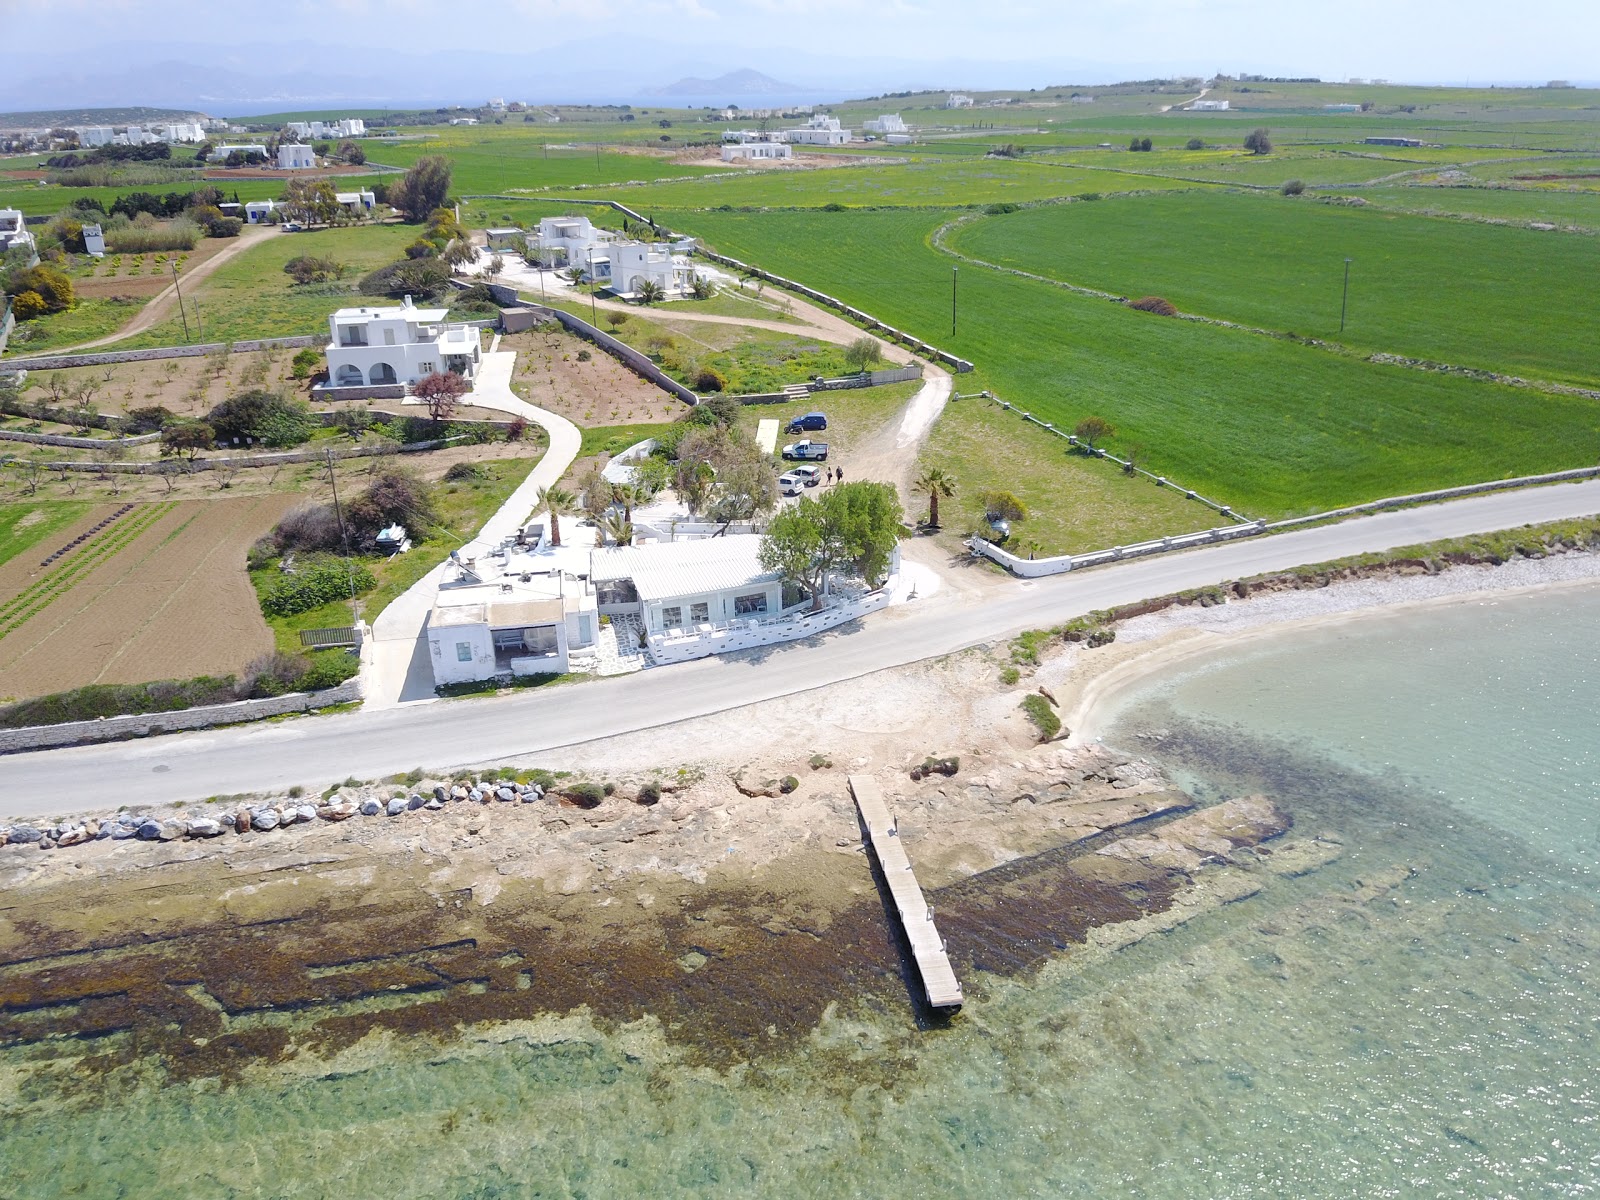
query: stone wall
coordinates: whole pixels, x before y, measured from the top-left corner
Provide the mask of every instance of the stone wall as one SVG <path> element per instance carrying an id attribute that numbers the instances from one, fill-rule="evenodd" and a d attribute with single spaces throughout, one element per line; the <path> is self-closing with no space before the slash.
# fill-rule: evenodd
<path id="1" fill-rule="evenodd" d="M 6 440 L 61 447 L 97 450 L 102 450 L 111 445 L 130 447 L 146 444 L 158 440 L 161 433 L 153 433 L 114 439 L 97 439 L 63 435 L 44 434 L 10 430 L 0 430 L 0 439 Z"/>
<path id="2" fill-rule="evenodd" d="M 214 343 L 118 351 L 112 350 L 79 354 L 44 355 L 9 359 L 3 366 L 7 372 L 22 370 L 51 370 L 142 361 L 197 357 L 221 351 L 244 353 L 276 348 L 299 348 L 326 345 L 327 335 L 260 339 L 227 343 Z"/>
<path id="3" fill-rule="evenodd" d="M 537 313 L 552 317 L 570 331 L 592 342 L 623 363 L 636 373 L 691 406 L 698 404 L 699 398 L 695 393 L 666 374 L 645 355 L 571 313 L 538 305 L 525 305 Z"/>
<path id="4" fill-rule="evenodd" d="M 359 701 L 363 695 L 360 675 L 338 686 L 314 693 L 295 693 L 283 696 L 174 711 L 0 731 L 0 754 L 144 737 L 163 733 L 216 727 Z"/>

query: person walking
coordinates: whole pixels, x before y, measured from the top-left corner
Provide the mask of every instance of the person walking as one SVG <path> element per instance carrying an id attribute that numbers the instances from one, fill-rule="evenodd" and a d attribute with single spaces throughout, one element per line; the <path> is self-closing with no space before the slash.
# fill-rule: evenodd
<path id="1" fill-rule="evenodd" d="M 836 482 L 843 483 L 843 473 L 842 468 L 838 468 L 835 470 Z"/>

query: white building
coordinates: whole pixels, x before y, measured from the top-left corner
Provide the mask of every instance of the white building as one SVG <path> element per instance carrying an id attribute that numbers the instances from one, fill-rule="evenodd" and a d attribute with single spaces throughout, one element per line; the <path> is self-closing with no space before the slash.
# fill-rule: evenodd
<path id="1" fill-rule="evenodd" d="M 863 121 L 863 131 L 882 135 L 894 133 L 904 133 L 908 132 L 906 124 L 899 114 L 888 114 Z"/>
<path id="2" fill-rule="evenodd" d="M 892 145 L 908 145 L 912 143 L 913 139 L 912 135 L 908 133 L 892 133 L 885 135 L 884 139 L 887 144 Z"/>
<path id="3" fill-rule="evenodd" d="M 302 140 L 330 140 L 363 137 L 367 133 L 363 119 L 346 118 L 333 122 L 326 122 L 319 120 L 307 122 L 290 122 L 284 127 L 285 131 Z"/>
<path id="4" fill-rule="evenodd" d="M 636 297 L 646 281 L 654 282 L 666 297 L 681 296 L 692 290 L 697 272 L 687 255 L 673 253 L 675 248 L 665 243 L 648 243 L 618 240 L 611 243 L 606 254 L 611 292 L 622 298 Z"/>
<path id="5" fill-rule="evenodd" d="M 224 161 L 235 151 L 245 155 L 258 155 L 265 160 L 267 156 L 267 150 L 265 144 L 225 144 L 214 147 L 209 156 L 209 161 Z"/>
<path id="6" fill-rule="evenodd" d="M 786 588 L 779 573 L 764 570 L 759 562 L 761 536 L 740 535 L 634 546 L 598 549 L 594 552 L 591 573 L 601 614 L 640 616 L 649 635 L 680 631 L 708 631 L 711 627 L 778 616 L 809 603 L 809 597 L 792 586 Z"/>
<path id="7" fill-rule="evenodd" d="M 98 147 L 111 144 L 115 135 L 114 127 L 86 127 L 78 130 L 80 145 L 84 147 Z"/>
<path id="8" fill-rule="evenodd" d="M 488 110 L 495 114 L 502 114 L 506 112 L 506 103 L 504 99 L 499 97 L 489 98 L 487 105 Z"/>
<path id="9" fill-rule="evenodd" d="M 35 240 L 32 234 L 27 230 L 24 215 L 20 210 L 5 208 L 0 210 L 0 256 L 15 250 L 23 250 L 30 260 L 30 265 L 36 260 Z"/>
<path id="10" fill-rule="evenodd" d="M 396 308 L 348 308 L 337 311 L 329 320 L 331 340 L 326 352 L 330 385 L 336 387 L 413 383 L 434 372 L 448 371 L 474 378 L 481 360 L 480 333 L 474 326 L 444 323 L 448 309 L 418 309 L 408 295 L 403 306 Z"/>
<path id="11" fill-rule="evenodd" d="M 276 201 L 270 200 L 259 200 L 245 203 L 244 208 L 244 213 L 247 223 L 252 225 L 269 223 L 278 206 Z"/>
<path id="12" fill-rule="evenodd" d="M 954 109 L 972 107 L 974 102 L 972 98 L 967 95 L 953 93 L 949 95 L 944 107 L 947 109 Z"/>
<path id="13" fill-rule="evenodd" d="M 315 154 L 312 146 L 290 143 L 284 143 L 278 147 L 277 168 L 285 170 L 313 169 L 316 165 Z"/>
<path id="14" fill-rule="evenodd" d="M 105 257 L 105 245 L 102 226 L 98 224 L 87 224 L 82 226 L 82 235 L 84 240 L 86 253 L 97 258 Z"/>
<path id="15" fill-rule="evenodd" d="M 758 160 L 787 160 L 793 157 L 791 147 L 786 143 L 751 141 L 750 142 L 724 143 L 720 149 L 721 161 L 728 162 Z"/>
<path id="16" fill-rule="evenodd" d="M 474 126 L 479 123 L 477 118 L 469 117 L 462 117 L 458 118 L 451 118 L 449 123 L 453 126 Z"/>
<path id="17" fill-rule="evenodd" d="M 851 136 L 851 130 L 841 127 L 839 118 L 818 114 L 811 117 L 805 126 L 785 131 L 784 137 L 787 142 L 794 144 L 836 146 L 849 144 Z"/>
<path id="18" fill-rule="evenodd" d="M 172 144 L 190 144 L 205 141 L 205 132 L 199 123 L 177 123 L 154 127 L 154 134 L 159 140 Z"/>
<path id="19" fill-rule="evenodd" d="M 539 261 L 549 264 L 563 263 L 568 266 L 582 266 L 589 268 L 593 262 L 607 263 L 605 252 L 616 236 L 613 232 L 595 228 L 587 217 L 580 216 L 542 217 L 537 233 L 527 239 Z M 591 269 L 591 277 L 595 277 L 595 272 Z"/>
<path id="20" fill-rule="evenodd" d="M 477 571 L 457 565 L 458 580 L 441 585 L 426 630 L 435 684 L 476 681 L 507 675 L 566 674 L 572 650 L 593 645 L 598 627 L 594 593 L 584 582 L 569 578 L 559 570 L 539 575 L 502 576 L 501 581 L 479 582 Z"/>
<path id="21" fill-rule="evenodd" d="M 376 194 L 368 189 L 356 192 L 341 192 L 335 193 L 335 201 L 348 212 L 356 214 L 369 213 L 376 208 Z"/>
<path id="22" fill-rule="evenodd" d="M 527 235 L 522 229 L 515 227 L 506 227 L 502 228 L 493 228 L 486 230 L 486 243 L 489 251 L 515 250 L 526 244 Z"/>
<path id="23" fill-rule="evenodd" d="M 1231 102 L 1226 100 L 1197 100 L 1184 107 L 1186 111 L 1226 111 L 1230 109 Z"/>
<path id="24" fill-rule="evenodd" d="M 367 131 L 363 119 L 355 118 L 344 118 L 337 123 L 337 136 L 341 138 L 361 138 L 366 136 Z"/>

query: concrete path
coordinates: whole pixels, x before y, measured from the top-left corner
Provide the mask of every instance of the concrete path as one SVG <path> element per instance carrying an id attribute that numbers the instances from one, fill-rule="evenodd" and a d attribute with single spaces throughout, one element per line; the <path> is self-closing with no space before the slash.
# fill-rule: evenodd
<path id="1" fill-rule="evenodd" d="M 484 356 L 475 387 L 462 402 L 519 416 L 547 430 L 550 446 L 523 482 L 462 550 L 464 557 L 472 557 L 491 548 L 519 529 L 546 489 L 557 482 L 577 456 L 582 432 L 567 419 L 519 399 L 510 388 L 516 357 L 514 352 L 490 352 Z M 406 703 L 435 700 L 434 683 L 424 630 L 447 564 L 442 562 L 383 610 L 373 624 L 374 654 L 367 672 L 365 709 L 393 708 Z"/>
<path id="2" fill-rule="evenodd" d="M 142 741 L 13 755 L 0 760 L 7 787 L 0 791 L 0 813 L 45 815 L 79 809 L 89 798 L 113 796 L 123 805 L 199 801 L 209 796 L 301 785 L 316 787 L 347 776 L 372 779 L 417 766 L 439 770 L 526 756 L 788 696 L 1064 621 L 1087 611 L 1338 557 L 1600 512 L 1600 480 L 1467 499 L 1124 563 L 1016 585 L 1001 595 L 971 599 L 951 589 L 804 642 L 773 648 L 762 656 L 715 657 L 635 675 L 484 700 L 393 707 L 152 738 Z"/>

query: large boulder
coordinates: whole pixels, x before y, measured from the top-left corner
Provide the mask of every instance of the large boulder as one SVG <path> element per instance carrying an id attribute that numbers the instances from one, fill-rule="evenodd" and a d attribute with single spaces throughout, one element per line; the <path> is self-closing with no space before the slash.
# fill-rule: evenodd
<path id="1" fill-rule="evenodd" d="M 81 844 L 90 840 L 90 835 L 86 827 L 80 825 L 72 827 L 63 832 L 56 840 L 58 846 L 66 847 Z"/>
<path id="2" fill-rule="evenodd" d="M 450 799 L 450 791 L 443 785 L 435 785 L 432 790 L 434 798 L 442 802 Z"/>
<path id="3" fill-rule="evenodd" d="M 407 806 L 409 810 L 416 810 L 422 808 L 426 802 L 423 796 L 419 794 L 411 794 L 407 799 Z"/>
<path id="4" fill-rule="evenodd" d="M 279 813 L 279 827 L 286 827 L 300 822 L 302 818 L 298 806 L 290 805 L 284 807 Z"/>
<path id="5" fill-rule="evenodd" d="M 140 840 L 153 841 L 162 840 L 162 823 L 153 819 L 147 819 L 138 826 L 137 835 Z"/>
<path id="6" fill-rule="evenodd" d="M 278 811 L 272 808 L 263 808 L 255 812 L 252 817 L 252 827 L 258 831 L 266 832 L 277 828 L 281 822 L 281 817 Z"/>
<path id="7" fill-rule="evenodd" d="M 42 839 L 44 835 L 42 831 L 34 827 L 26 825 L 18 825 L 11 829 L 8 840 L 15 844 L 25 844 L 36 843 Z"/>
<path id="8" fill-rule="evenodd" d="M 335 803 L 324 805 L 314 810 L 316 816 L 323 820 L 331 822 L 338 822 L 346 820 L 355 815 L 357 808 L 353 803 Z"/>
<path id="9" fill-rule="evenodd" d="M 388 816 L 393 817 L 399 815 L 407 810 L 407 799 L 400 797 L 395 797 L 388 802 L 386 809 Z"/>
<path id="10" fill-rule="evenodd" d="M 512 787 L 503 785 L 497 789 L 495 794 L 500 801 L 505 802 L 511 802 L 517 799 L 517 793 Z"/>
<path id="11" fill-rule="evenodd" d="M 377 815 L 383 811 L 383 807 L 378 800 L 371 798 L 367 798 L 360 803 L 359 810 L 362 815 L 367 816 Z"/>
<path id="12" fill-rule="evenodd" d="M 118 823 L 113 823 L 110 827 L 110 837 L 114 840 L 126 840 L 134 838 L 139 834 L 135 826 Z"/>
<path id="13" fill-rule="evenodd" d="M 212 838 L 220 836 L 224 833 L 224 829 L 220 821 L 210 818 L 199 818 L 188 821 L 186 831 L 189 837 L 196 838 Z"/>
<path id="14" fill-rule="evenodd" d="M 234 815 L 234 825 L 236 833 L 243 834 L 249 832 L 252 827 L 253 815 L 249 809 L 241 806 Z"/>

